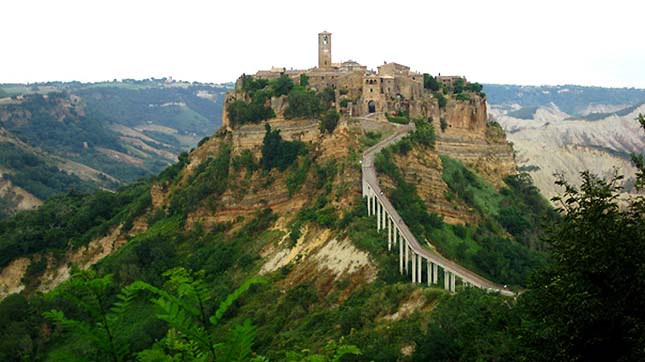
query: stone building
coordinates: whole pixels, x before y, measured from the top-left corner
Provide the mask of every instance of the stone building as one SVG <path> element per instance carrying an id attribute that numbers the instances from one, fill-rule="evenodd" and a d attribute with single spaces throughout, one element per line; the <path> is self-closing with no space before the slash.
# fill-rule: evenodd
<path id="1" fill-rule="evenodd" d="M 341 111 L 355 116 L 379 112 L 394 114 L 402 112 L 409 113 L 427 107 L 421 104 L 424 97 L 423 74 L 413 71 L 407 66 L 396 63 L 386 63 L 377 67 L 377 71 L 371 70 L 355 61 L 350 60 L 339 63 L 332 63 L 332 34 L 325 31 L 318 34 L 318 66 L 307 70 L 301 70 L 287 69 L 283 67 L 272 67 L 271 70 L 258 71 L 254 76 L 259 78 L 272 79 L 279 77 L 284 74 L 293 79 L 295 83 L 299 84 L 301 74 L 306 74 L 308 78 L 308 86 L 319 91 L 329 87 L 336 91 L 337 104 L 344 104 L 336 107 Z M 452 85 L 457 77 L 444 77 L 440 81 Z"/>

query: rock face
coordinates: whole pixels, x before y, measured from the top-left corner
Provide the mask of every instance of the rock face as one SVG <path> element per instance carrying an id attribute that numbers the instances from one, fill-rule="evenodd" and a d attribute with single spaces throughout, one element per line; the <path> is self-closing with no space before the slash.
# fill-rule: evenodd
<path id="1" fill-rule="evenodd" d="M 467 166 L 472 168 L 495 185 L 501 185 L 504 177 L 516 173 L 516 167 L 512 145 L 507 142 L 503 131 L 487 122 L 487 113 L 485 100 L 475 96 L 468 102 L 449 101 L 445 111 L 440 117 L 439 127 L 435 124 L 437 139 L 436 147 L 439 153 L 461 161 Z"/>
<path id="2" fill-rule="evenodd" d="M 517 152 L 517 160 L 519 168 L 530 173 L 536 185 L 545 197 L 550 198 L 563 191 L 555 185 L 555 174 L 561 174 L 569 181 L 577 185 L 579 178 L 579 173 L 585 169 L 604 177 L 610 177 L 615 167 L 620 174 L 625 175 L 627 191 L 631 191 L 631 186 L 636 170 L 631 163 L 629 154 L 633 152 L 642 153 L 645 148 L 645 135 L 636 119 L 639 113 L 645 113 L 645 105 L 641 105 L 622 115 L 607 115 L 598 120 L 572 119 L 547 110 L 537 109 L 536 114 L 541 113 L 541 117 L 528 120 L 514 118 L 494 109 L 492 115 L 505 129 Z M 550 116 L 546 117 L 547 112 Z"/>

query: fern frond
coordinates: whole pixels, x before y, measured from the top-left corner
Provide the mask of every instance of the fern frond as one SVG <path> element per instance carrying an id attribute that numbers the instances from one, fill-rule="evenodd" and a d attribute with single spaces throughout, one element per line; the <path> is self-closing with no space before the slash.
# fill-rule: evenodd
<path id="1" fill-rule="evenodd" d="M 252 324 L 250 320 L 246 319 L 243 323 L 235 326 L 228 336 L 228 343 L 222 345 L 221 351 L 222 356 L 221 361 L 241 362 L 248 361 L 252 353 L 252 349 L 251 349 L 256 333 L 256 328 Z"/>
<path id="2" fill-rule="evenodd" d="M 245 293 L 252 285 L 261 284 L 265 284 L 268 282 L 267 279 L 260 277 L 255 277 L 244 282 L 241 286 L 228 296 L 225 300 L 221 302 L 218 308 L 213 316 L 211 316 L 210 321 L 213 326 L 217 325 L 223 316 L 233 303 L 239 299 L 243 293 Z"/>

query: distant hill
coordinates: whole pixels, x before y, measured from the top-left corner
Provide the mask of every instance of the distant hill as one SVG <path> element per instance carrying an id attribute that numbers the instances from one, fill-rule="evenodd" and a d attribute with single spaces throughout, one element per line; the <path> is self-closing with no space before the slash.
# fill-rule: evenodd
<path id="1" fill-rule="evenodd" d="M 616 111 L 615 107 L 621 108 L 645 102 L 645 89 L 627 88 L 613 88 L 591 87 L 572 85 L 544 86 L 527 86 L 492 84 L 484 84 L 483 90 L 487 95 L 489 103 L 499 107 L 503 106 L 509 110 L 516 111 L 523 108 L 529 108 L 523 113 L 528 113 L 532 108 L 554 104 L 562 111 L 572 116 L 585 116 L 591 113 L 607 113 L 607 111 Z"/>
<path id="2" fill-rule="evenodd" d="M 555 173 L 562 174 L 569 180 L 577 180 L 580 171 L 589 170 L 602 176 L 609 177 L 613 166 L 625 177 L 626 191 L 632 191 L 636 170 L 631 162 L 630 154 L 642 152 L 645 147 L 645 137 L 639 130 L 639 125 L 636 119 L 639 113 L 645 113 L 645 90 L 571 86 L 539 86 L 485 85 L 489 106 L 489 118 L 500 123 L 506 132 L 509 140 L 513 142 L 520 170 L 529 172 L 545 197 L 552 197 L 562 190 L 555 185 Z"/>
<path id="3" fill-rule="evenodd" d="M 146 176 L 156 174 L 177 159 L 178 154 L 196 146 L 199 140 L 210 135 L 220 126 L 224 93 L 231 85 L 198 84 L 151 79 L 142 81 L 130 80 L 120 82 L 80 83 L 5 84 L 0 85 L 0 192 L 1 218 L 18 210 L 32 208 L 57 193 L 69 190 L 88 191 L 100 188 L 113 190 L 118 186 Z"/>

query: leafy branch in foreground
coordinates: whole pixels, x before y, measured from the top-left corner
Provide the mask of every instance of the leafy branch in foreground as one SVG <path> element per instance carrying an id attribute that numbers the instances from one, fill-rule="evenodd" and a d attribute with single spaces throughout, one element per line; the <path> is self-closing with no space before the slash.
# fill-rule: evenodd
<path id="1" fill-rule="evenodd" d="M 177 359 L 196 361 L 262 361 L 261 357 L 252 358 L 252 344 L 255 334 L 255 328 L 248 319 L 234 327 L 227 339 L 223 339 L 215 335 L 214 330 L 228 309 L 253 285 L 267 283 L 264 278 L 253 278 L 247 281 L 220 303 L 218 308 L 212 316 L 208 317 L 206 306 L 210 299 L 209 291 L 205 283 L 200 277 L 199 273 L 193 273 L 183 268 L 174 268 L 163 274 L 169 279 L 165 286 L 165 290 L 153 286 L 143 281 L 136 281 L 124 289 L 124 294 L 129 296 L 142 292 L 147 292 L 155 295 L 150 300 L 160 309 L 156 317 L 168 323 L 170 329 L 165 338 L 151 349 L 138 353 L 140 361 L 172 361 Z"/>
<path id="2" fill-rule="evenodd" d="M 96 276 L 96 272 L 92 270 L 81 271 L 74 268 L 72 278 L 48 297 L 61 296 L 74 304 L 89 316 L 88 320 L 75 320 L 67 318 L 62 311 L 54 309 L 43 314 L 45 318 L 57 324 L 62 328 L 89 340 L 96 351 L 96 355 L 91 358 L 95 361 L 107 360 L 116 362 L 124 360 L 129 348 L 128 343 L 115 331 L 117 322 L 124 316 L 134 297 L 125 293 L 118 296 L 119 301 L 115 303 L 109 310 L 106 305 L 108 290 L 112 284 L 112 275 L 108 274 L 100 278 Z"/>

